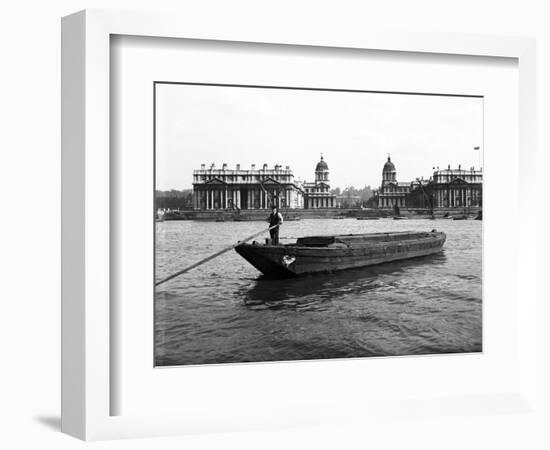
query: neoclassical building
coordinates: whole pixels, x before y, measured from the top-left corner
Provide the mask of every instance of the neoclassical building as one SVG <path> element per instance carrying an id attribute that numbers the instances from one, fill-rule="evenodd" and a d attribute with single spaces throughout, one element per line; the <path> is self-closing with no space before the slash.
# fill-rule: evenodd
<path id="1" fill-rule="evenodd" d="M 392 208 L 395 206 L 401 207 L 406 205 L 406 199 L 411 190 L 411 182 L 398 182 L 396 176 L 396 168 L 389 155 L 383 167 L 382 174 L 382 179 L 381 186 L 375 194 L 378 198 L 378 208 Z"/>
<path id="2" fill-rule="evenodd" d="M 482 200 L 482 193 L 483 173 L 481 169 L 477 171 L 473 166 L 469 169 L 462 169 L 460 164 L 457 169 L 451 169 L 450 164 L 447 169 L 439 170 L 439 168 L 433 172 L 433 176 L 427 186 L 427 191 L 433 199 L 434 207 L 458 207 L 481 206 Z"/>
<path id="3" fill-rule="evenodd" d="M 321 158 L 317 164 L 315 170 L 315 182 L 303 182 L 304 200 L 304 208 L 310 209 L 331 208 L 336 207 L 336 196 L 330 193 L 329 168 L 322 155 Z"/>
<path id="4" fill-rule="evenodd" d="M 229 169 L 226 163 L 220 168 L 216 168 L 214 163 L 207 169 L 205 164 L 202 164 L 200 169 L 193 172 L 193 208 L 199 210 L 238 209 L 268 209 L 275 205 L 281 208 L 303 208 L 304 196 L 303 190 L 299 183 L 295 181 L 293 173 L 289 166 L 283 167 L 278 164 L 271 168 L 265 163 L 261 169 L 257 169 L 253 163 L 250 169 L 243 169 L 238 163 L 235 169 Z"/>
<path id="5" fill-rule="evenodd" d="M 481 169 L 477 170 L 473 167 L 463 170 L 460 164 L 455 170 L 449 166 L 445 169 L 436 168 L 430 178 L 425 180 L 420 178 L 408 183 L 397 183 L 395 167 L 388 156 L 388 160 L 384 166 L 382 184 L 377 194 L 378 206 L 382 208 L 389 208 L 396 204 L 400 207 L 404 206 L 412 208 L 454 208 L 476 206 L 481 206 L 482 200 L 482 192 L 483 174 Z"/>

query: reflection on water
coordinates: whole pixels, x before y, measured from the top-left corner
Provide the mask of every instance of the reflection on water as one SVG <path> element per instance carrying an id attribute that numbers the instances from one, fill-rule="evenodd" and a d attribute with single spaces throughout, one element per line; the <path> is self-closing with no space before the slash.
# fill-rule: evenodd
<path id="1" fill-rule="evenodd" d="M 321 274 L 315 274 L 287 280 L 283 283 L 277 280 L 272 280 L 261 275 L 257 278 L 251 288 L 242 288 L 239 293 L 247 305 L 265 304 L 269 307 L 297 306 L 302 307 L 307 306 L 314 307 L 330 300 L 335 296 L 347 294 L 360 295 L 367 295 L 369 291 L 375 290 L 379 285 L 378 279 L 380 275 L 389 274 L 397 276 L 401 273 L 405 273 L 412 265 L 420 269 L 429 270 L 429 265 L 440 264 L 445 260 L 445 254 L 441 253 L 412 260 L 407 260 L 400 262 L 394 262 L 376 266 L 346 270 L 341 272 Z"/>
<path id="2" fill-rule="evenodd" d="M 283 280 L 268 280 L 234 252 L 228 253 L 158 288 L 155 299 L 156 361 L 158 365 L 170 365 L 283 360 L 481 351 L 481 222 L 441 220 L 380 221 L 333 220 L 327 219 L 285 223 L 280 236 L 296 237 L 311 234 L 352 233 L 398 230 L 428 230 L 436 228 L 447 233 L 447 242 L 442 253 L 421 258 L 371 267 Z M 259 222 L 185 222 L 157 222 L 157 279 L 208 255 L 263 227 Z"/>

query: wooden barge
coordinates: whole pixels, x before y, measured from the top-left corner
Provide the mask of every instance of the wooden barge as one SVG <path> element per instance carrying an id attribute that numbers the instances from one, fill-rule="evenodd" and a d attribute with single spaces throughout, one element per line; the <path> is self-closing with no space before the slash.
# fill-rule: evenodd
<path id="1" fill-rule="evenodd" d="M 262 244 L 255 242 L 251 244 L 240 244 L 235 247 L 235 251 L 261 272 L 267 276 L 277 278 L 285 278 L 320 272 L 329 272 L 372 265 L 430 255 L 441 251 L 446 239 L 446 234 L 433 230 L 429 232 L 404 232 L 357 234 L 303 237 L 298 239 L 295 244 L 278 245 Z"/>

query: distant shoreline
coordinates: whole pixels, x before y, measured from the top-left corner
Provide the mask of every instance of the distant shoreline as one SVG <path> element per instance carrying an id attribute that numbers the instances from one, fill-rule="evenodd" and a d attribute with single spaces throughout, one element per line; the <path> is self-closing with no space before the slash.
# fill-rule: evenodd
<path id="1" fill-rule="evenodd" d="M 271 210 L 261 209 L 252 209 L 250 210 L 183 210 L 165 214 L 164 219 L 168 221 L 175 220 L 231 221 L 264 221 L 269 214 Z M 332 208 L 328 209 L 281 209 L 284 219 L 288 221 L 306 219 L 347 218 L 390 218 L 394 216 L 394 209 L 349 209 Z M 461 207 L 457 208 L 440 208 L 434 209 L 434 217 L 443 219 L 445 215 L 455 216 L 465 214 L 468 216 L 475 217 L 481 208 L 477 207 L 470 207 L 466 208 Z M 400 216 L 413 219 L 427 218 L 431 218 L 430 211 L 426 209 L 406 208 L 400 208 Z"/>

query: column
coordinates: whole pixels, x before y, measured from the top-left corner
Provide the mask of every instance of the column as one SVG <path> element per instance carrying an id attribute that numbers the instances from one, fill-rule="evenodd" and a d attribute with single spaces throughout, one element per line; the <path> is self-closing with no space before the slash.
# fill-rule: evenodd
<path id="1" fill-rule="evenodd" d="M 210 208 L 208 209 L 214 209 L 214 190 L 212 189 L 210 189 Z"/>
<path id="2" fill-rule="evenodd" d="M 228 190 L 226 186 L 224 196 L 224 208 L 227 209 L 228 207 Z"/>

